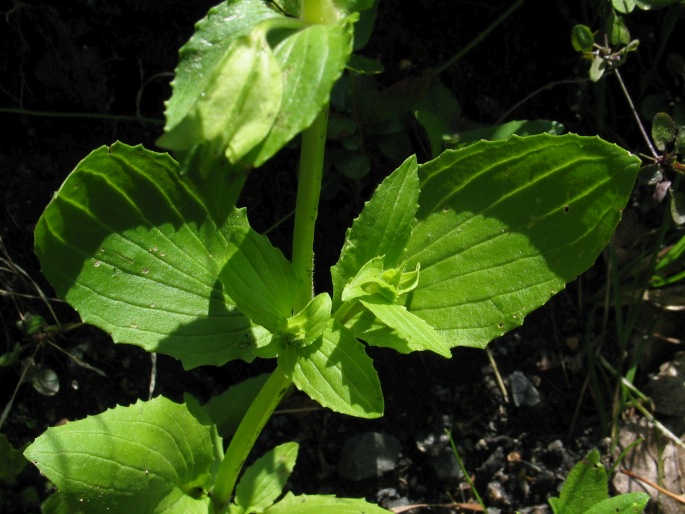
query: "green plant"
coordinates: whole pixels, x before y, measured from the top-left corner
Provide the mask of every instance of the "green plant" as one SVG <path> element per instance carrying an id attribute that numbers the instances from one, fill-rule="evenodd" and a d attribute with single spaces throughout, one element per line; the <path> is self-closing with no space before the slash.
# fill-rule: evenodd
<path id="1" fill-rule="evenodd" d="M 573 467 L 564 483 L 559 497 L 548 499 L 554 514 L 638 514 L 642 513 L 650 498 L 648 494 L 642 492 L 630 493 L 609 497 L 607 471 L 600 462 L 600 456 L 598 450 L 593 450 L 581 461 Z"/>
<path id="2" fill-rule="evenodd" d="M 682 2 L 630 1 L 617 0 L 604 5 L 608 8 L 604 32 L 595 33 L 585 25 L 574 26 L 572 34 L 572 46 L 590 61 L 589 77 L 594 83 L 605 84 L 600 80 L 612 74 L 616 78 L 649 153 L 643 156 L 650 163 L 641 168 L 640 176 L 643 183 L 654 188 L 651 196 L 642 206 L 643 210 L 658 215 L 654 230 L 646 230 L 631 242 L 612 243 L 608 249 L 607 285 L 604 293 L 601 335 L 589 338 L 599 341 L 597 346 L 587 345 L 589 380 L 605 431 L 609 425 L 605 411 L 604 391 L 611 390 L 611 433 L 614 438 L 618 432 L 619 417 L 629 406 L 636 406 L 641 412 L 647 413 L 643 405 L 645 398 L 634 386 L 639 367 L 645 364 L 649 339 L 658 320 L 658 311 L 670 293 L 679 299 L 677 288 L 668 288 L 682 279 L 681 234 L 672 228 L 685 224 L 684 196 L 679 187 L 684 168 L 681 162 L 683 134 L 680 124 L 681 110 L 676 101 L 667 106 L 673 115 L 663 112 L 652 113 L 649 117 L 652 121 L 651 134 L 647 132 L 619 70 L 629 54 L 638 51 L 639 41 L 631 38 L 626 16 L 637 7 L 645 10 L 669 7 L 662 18 L 661 43 L 655 54 L 652 70 L 643 70 L 651 76 L 663 54 L 668 39 L 675 29 L 675 21 L 683 7 Z M 611 309 L 615 323 L 615 339 L 619 352 L 614 367 L 600 355 Z M 643 115 L 659 103 L 647 98 L 642 104 Z M 669 209 L 662 214 L 652 209 L 667 198 Z M 667 62 L 678 61 L 678 55 L 668 55 Z M 602 367 L 594 366 L 601 361 Z M 670 65 L 676 71 L 678 66 Z"/>
<path id="3" fill-rule="evenodd" d="M 114 340 L 174 356 L 187 368 L 260 358 L 276 359 L 277 368 L 266 380 L 243 390 L 255 399 L 228 422 L 215 403 L 205 408 L 190 397 L 181 405 L 160 397 L 49 429 L 24 452 L 59 489 L 44 505 L 45 512 L 292 512 L 385 512 L 363 500 L 281 493 L 296 459 L 297 447 L 291 443 L 277 447 L 240 473 L 262 429 L 292 384 L 328 409 L 370 419 L 384 414 L 380 382 L 364 344 L 391 348 L 402 353 L 427 350 L 449 358 L 451 348 L 461 345 L 480 347 L 522 323 L 525 315 L 540 306 L 593 263 L 614 229 L 634 183 L 640 160 L 621 148 L 592 137 L 542 135 L 473 144 L 420 165 L 412 156 L 383 181 L 348 231 L 338 262 L 331 270 L 333 292 L 315 291 L 313 281 L 313 235 L 320 193 L 330 92 L 351 58 L 356 28 L 373 2 L 366 0 L 287 1 L 277 7 L 260 0 L 236 0 L 213 7 L 183 49 L 166 112 L 167 124 L 158 145 L 173 151 L 175 157 L 117 143 L 95 150 L 76 167 L 49 204 L 35 229 L 36 249 L 44 272 L 59 294 L 79 312 L 83 320 L 111 333 Z M 247 175 L 271 158 L 299 132 L 303 133 L 291 260 L 250 227 L 245 209 L 234 207 Z M 218 430 L 235 431 L 225 450 Z"/>

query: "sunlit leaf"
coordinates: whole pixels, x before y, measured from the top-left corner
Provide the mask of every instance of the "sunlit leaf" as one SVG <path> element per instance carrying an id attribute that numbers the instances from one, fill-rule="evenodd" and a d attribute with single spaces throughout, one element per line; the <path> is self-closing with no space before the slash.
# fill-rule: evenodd
<path id="1" fill-rule="evenodd" d="M 261 512 L 272 504 L 281 494 L 284 486 L 293 470 L 298 453 L 298 443 L 291 442 L 277 446 L 258 459 L 245 470 L 236 488 L 235 503 L 242 508 L 244 513 Z"/>
<path id="2" fill-rule="evenodd" d="M 299 389 L 324 406 L 340 413 L 367 418 L 373 418 L 381 416 L 383 412 L 383 399 L 378 376 L 371 359 L 366 355 L 364 347 L 347 328 L 331 319 L 329 326 L 320 338 L 310 345 L 303 347 L 286 346 L 285 351 L 279 355 L 278 361 L 285 373 Z"/>
<path id="3" fill-rule="evenodd" d="M 45 476 L 84 513 L 100 513 L 127 514 L 133 512 L 176 514 L 208 514 L 209 499 L 204 491 L 211 485 L 210 467 L 214 458 L 214 452 L 210 426 L 200 423 L 184 406 L 159 397 L 148 402 L 140 401 L 128 407 L 117 407 L 101 414 L 49 429 L 25 450 L 25 456 L 36 465 Z"/>
<path id="4" fill-rule="evenodd" d="M 269 7 L 263 0 L 224 1 L 210 9 L 205 17 L 196 24 L 194 34 L 179 52 L 179 63 L 175 71 L 175 77 L 172 83 L 173 95 L 166 103 L 166 132 L 172 130 L 187 116 L 206 89 L 216 68 L 224 58 L 228 49 L 237 39 L 249 35 L 253 28 L 262 21 L 281 16 Z"/>
<path id="5" fill-rule="evenodd" d="M 372 259 L 376 257 L 385 256 L 383 263 L 387 269 L 397 264 L 415 223 L 414 215 L 418 206 L 417 202 L 419 193 L 416 158 L 411 156 L 377 188 L 372 199 L 366 205 L 347 233 L 345 242 L 338 263 L 331 268 L 334 294 L 333 300 L 334 310 L 338 307 L 344 286 L 351 279 Z"/>
<path id="6" fill-rule="evenodd" d="M 403 342 L 398 345 L 402 349 L 402 353 L 408 353 L 408 351 L 422 351 L 429 350 L 449 358 L 451 355 L 449 346 L 439 334 L 427 323 L 422 319 L 408 311 L 404 306 L 393 304 L 372 297 L 360 300 L 363 305 L 386 327 L 395 333 L 395 336 Z"/>
<path id="7" fill-rule="evenodd" d="M 435 328 L 451 346 L 463 345 L 480 347 L 522 323 L 525 315 L 545 303 L 569 282 L 592 265 L 614 230 L 634 184 L 640 160 L 624 150 L 599 139 L 572 135 L 558 136 L 540 135 L 526 138 L 514 137 L 505 142 L 481 142 L 461 150 L 445 152 L 440 158 L 420 166 L 421 189 L 417 227 L 413 230 L 405 255 L 407 269 L 421 264 L 419 284 L 408 296 L 407 308 Z"/>
<path id="8" fill-rule="evenodd" d="M 257 148 L 252 151 L 246 160 L 255 166 L 259 166 L 264 163 L 296 135 L 311 125 L 323 107 L 328 101 L 334 83 L 341 75 L 352 52 L 353 26 L 353 19 L 346 19 L 334 24 L 322 25 L 314 25 L 290 35 L 274 48 L 274 58 L 281 72 L 282 99 L 274 112 L 273 122 Z M 253 83 L 250 87 L 260 87 Z"/>
<path id="9" fill-rule="evenodd" d="M 367 502 L 363 499 L 345 498 L 340 498 L 330 495 L 304 495 L 296 496 L 289 492 L 281 501 L 264 511 L 264 514 L 320 514 L 324 513 L 329 514 L 389 514 L 389 511 L 378 506 Z"/>
<path id="10" fill-rule="evenodd" d="M 581 461 L 575 465 L 569 473 L 564 483 L 559 497 L 549 499 L 549 503 L 555 514 L 586 514 L 590 508 L 603 501 L 609 497 L 608 492 L 607 474 L 605 469 L 599 461 L 599 454 L 598 450 L 593 450 Z"/>

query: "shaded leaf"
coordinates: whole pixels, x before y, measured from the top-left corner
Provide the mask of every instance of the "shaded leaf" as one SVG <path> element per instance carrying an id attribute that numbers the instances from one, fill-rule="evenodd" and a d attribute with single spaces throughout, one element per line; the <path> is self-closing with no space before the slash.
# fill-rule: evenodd
<path id="1" fill-rule="evenodd" d="M 220 394 L 211 398 L 207 403 L 203 405 L 203 408 L 217 428 L 221 437 L 229 437 L 234 433 L 245 414 L 255 398 L 270 375 L 268 374 L 264 374 L 247 379 L 237 384 L 230 386 L 227 390 Z"/>
<path id="2" fill-rule="evenodd" d="M 84 322 L 93 324 L 112 334 L 115 341 L 139 345 L 147 350 L 169 354 L 181 360 L 186 368 L 207 364 L 219 365 L 233 359 L 253 360 L 255 349 L 269 343 L 269 335 L 263 328 L 255 326 L 230 303 L 217 276 L 223 267 L 230 234 L 230 224 L 211 215 L 203 199 L 189 182 L 179 176 L 177 163 L 167 155 L 116 143 L 109 148 L 101 147 L 84 159 L 70 175 L 50 203 L 38 222 L 35 232 L 35 246 L 43 271 L 59 295 L 77 310 Z"/>
<path id="3" fill-rule="evenodd" d="M 622 17 L 616 15 L 613 11 L 608 14 L 606 25 L 606 32 L 609 36 L 611 44 L 616 45 L 627 45 L 630 41 L 630 33 Z"/>
<path id="4" fill-rule="evenodd" d="M 230 238 L 225 251 L 227 260 L 219 275 L 220 280 L 225 290 L 236 306 L 256 324 L 262 325 L 274 333 L 279 331 L 291 315 L 297 287 L 291 264 L 278 249 L 271 244 L 267 237 L 256 232 L 250 226 L 244 209 L 235 210 L 228 220 Z"/>
<path id="5" fill-rule="evenodd" d="M 27 463 L 27 461 L 24 457 L 21 450 L 15 449 L 9 441 L 5 434 L 0 433 L 0 483 L 10 485 L 14 484 L 18 475 L 19 475 Z"/>
<path id="6" fill-rule="evenodd" d="M 652 138 L 657 148 L 662 152 L 666 150 L 667 145 L 671 143 L 675 140 L 676 132 L 675 124 L 672 118 L 666 113 L 660 112 L 655 115 L 652 122 L 652 128 L 651 132 Z"/>
<path id="7" fill-rule="evenodd" d="M 585 53 L 592 52 L 594 41 L 594 36 L 590 28 L 584 25 L 575 25 L 572 30 L 572 35 L 571 40 L 573 48 L 577 51 Z"/>
<path id="8" fill-rule="evenodd" d="M 482 140 L 492 141 L 509 139 L 512 135 L 525 136 L 535 135 L 545 133 L 556 135 L 561 135 L 565 129 L 564 125 L 555 121 L 541 120 L 514 120 L 503 124 L 489 126 L 462 132 L 458 136 L 457 146 L 461 146 L 468 143 L 472 143 Z"/>

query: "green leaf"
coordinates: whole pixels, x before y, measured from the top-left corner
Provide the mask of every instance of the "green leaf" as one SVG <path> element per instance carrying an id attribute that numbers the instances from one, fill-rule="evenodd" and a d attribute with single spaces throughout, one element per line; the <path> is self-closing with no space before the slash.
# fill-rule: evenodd
<path id="1" fill-rule="evenodd" d="M 58 491 L 49 496 L 41 506 L 41 514 L 85 514 L 84 511 L 79 508 L 77 500 L 70 502 L 68 497 L 64 494 Z"/>
<path id="2" fill-rule="evenodd" d="M 388 514 L 390 511 L 369 503 L 362 499 L 340 498 L 330 495 L 302 495 L 296 496 L 289 492 L 281 501 L 264 511 L 264 514 L 320 514 L 324 513 L 329 514 Z"/>
<path id="3" fill-rule="evenodd" d="M 598 450 L 593 450 L 581 461 L 573 467 L 564 483 L 559 497 L 549 499 L 549 503 L 555 514 L 585 514 L 592 507 L 608 498 L 608 487 L 606 470 L 599 462 L 600 456 Z"/>
<path id="4" fill-rule="evenodd" d="M 291 344 L 305 346 L 311 344 L 323 334 L 328 324 L 331 314 L 331 300 L 328 293 L 321 293 L 311 300 L 302 311 L 288 319 L 284 335 L 292 338 Z"/>
<path id="5" fill-rule="evenodd" d="M 268 160 L 296 135 L 311 125 L 328 100 L 334 83 L 341 75 L 352 52 L 353 28 L 353 19 L 347 18 L 334 24 L 324 25 L 313 25 L 286 38 L 274 49 L 275 58 L 282 73 L 282 100 L 277 108 L 270 131 L 250 155 L 248 161 L 255 166 L 259 166 Z"/>
<path id="6" fill-rule="evenodd" d="M 362 74 L 378 74 L 384 71 L 383 65 L 378 60 L 355 54 L 352 54 L 348 62 L 347 67 L 357 73 Z"/>
<path id="7" fill-rule="evenodd" d="M 367 262 L 376 257 L 385 256 L 384 265 L 389 268 L 397 264 L 415 223 L 415 214 L 417 210 L 419 190 L 416 157 L 410 157 L 396 170 L 379 185 L 370 201 L 366 205 L 347 233 L 339 261 L 331 269 L 334 295 L 333 300 L 334 311 L 339 305 L 343 289 L 347 282 L 357 274 Z"/>
<path id="8" fill-rule="evenodd" d="M 341 295 L 341 301 L 346 302 L 358 298 L 374 294 L 383 293 L 387 294 L 389 300 L 394 300 L 397 292 L 391 288 L 391 286 L 384 281 L 382 276 L 383 272 L 384 256 L 379 256 L 371 259 L 361 267 L 355 276 L 346 283 Z M 375 290 L 369 290 L 372 286 Z"/>
<path id="9" fill-rule="evenodd" d="M 244 209 L 234 210 L 228 220 L 230 239 L 226 248 L 227 261 L 220 273 L 219 278 L 225 290 L 236 306 L 256 324 L 261 325 L 274 333 L 280 331 L 288 318 L 293 315 L 292 308 L 297 287 L 291 264 L 278 249 L 274 247 L 266 237 L 254 231 L 250 226 Z"/>
<path id="10" fill-rule="evenodd" d="M 403 305 L 390 304 L 377 297 L 370 297 L 359 300 L 381 323 L 395 332 L 397 337 L 403 342 L 401 352 L 405 353 L 428 350 L 432 351 L 447 358 L 451 357 L 450 347 L 436 331 L 425 321 L 410 312 Z M 364 334 L 354 334 L 362 338 Z"/>
<path id="11" fill-rule="evenodd" d="M 348 329 L 331 319 L 328 327 L 321 337 L 311 344 L 304 347 L 285 346 L 284 350 L 278 357 L 278 363 L 288 378 L 292 380 L 296 387 L 324 406 L 341 413 L 366 418 L 375 418 L 383 415 L 383 400 L 379 378 L 371 360 L 365 353 L 364 345 L 359 342 Z"/>
<path id="12" fill-rule="evenodd" d="M 598 56 L 594 56 L 592 62 L 589 72 L 589 76 L 591 81 L 596 82 L 600 80 L 607 68 L 607 64 L 606 60 Z"/>
<path id="13" fill-rule="evenodd" d="M 635 492 L 621 495 L 606 499 L 596 504 L 585 512 L 585 514 L 642 514 L 651 497 L 645 492 Z"/>
<path id="14" fill-rule="evenodd" d="M 179 52 L 179 63 L 175 71 L 175 77 L 172 83 L 173 93 L 171 97 L 166 103 L 166 110 L 165 114 L 167 122 L 165 128 L 167 132 L 174 128 L 189 114 L 208 86 L 219 63 L 223 60 L 228 49 L 237 39 L 249 35 L 255 26 L 265 20 L 281 16 L 268 7 L 264 0 L 234 0 L 223 2 L 209 10 L 206 16 L 196 24 L 194 34 Z"/>
<path id="15" fill-rule="evenodd" d="M 661 112 L 654 116 L 652 123 L 651 135 L 656 147 L 662 152 L 666 150 L 667 145 L 675 141 L 676 133 L 676 127 L 672 118 L 668 114 Z"/>
<path id="16" fill-rule="evenodd" d="M 676 225 L 681 225 L 685 224 L 685 194 L 678 192 L 673 192 L 672 188 L 668 188 L 670 199 L 669 205 L 672 219 Z"/>
<path id="17" fill-rule="evenodd" d="M 419 284 L 408 296 L 407 308 L 437 330 L 449 345 L 483 347 L 490 341 L 522 323 L 525 315 L 540 306 L 591 265 L 609 240 L 632 190 L 640 162 L 637 156 L 595 137 L 537 135 L 526 138 L 513 137 L 503 142 L 480 142 L 460 150 L 445 152 L 440 158 L 420 166 L 421 190 L 417 224 L 407 245 L 404 266 L 409 269 L 421 264 Z"/>
<path id="18" fill-rule="evenodd" d="M 59 295 L 70 303 L 85 321 L 111 333 L 115 341 L 139 345 L 147 350 L 169 354 L 181 360 L 186 368 L 207 364 L 219 365 L 233 359 L 253 360 L 255 349 L 269 343 L 269 334 L 262 327 L 256 327 L 230 303 L 218 278 L 225 261 L 231 225 L 210 215 L 202 198 L 188 181 L 179 177 L 177 163 L 167 155 L 116 143 L 109 148 L 101 147 L 84 159 L 70 175 L 50 203 L 38 222 L 35 232 L 35 246 L 43 271 Z"/>
<path id="19" fill-rule="evenodd" d="M 660 9 L 679 2 L 682 0 L 633 0 L 638 8 L 645 10 Z"/>
<path id="20" fill-rule="evenodd" d="M 448 132 L 448 131 L 439 118 L 431 112 L 422 110 L 414 110 L 414 116 L 424 129 L 426 133 L 431 152 L 431 157 L 435 158 L 443 151 L 445 142 L 444 137 Z"/>
<path id="21" fill-rule="evenodd" d="M 204 425 L 191 415 L 185 405 L 176 404 L 162 397 L 146 402 L 140 401 L 128 407 L 117 407 L 98 415 L 49 429 L 25 450 L 25 456 L 37 466 L 44 475 L 84 513 L 122 513 L 205 514 L 209 512 L 209 499 L 205 492 L 211 485 L 210 467 L 213 463 L 214 453 L 210 426 Z"/>
<path id="22" fill-rule="evenodd" d="M 426 132 L 430 144 L 432 157 L 437 157 L 444 148 L 445 138 L 450 136 L 454 132 L 461 113 L 461 106 L 450 90 L 440 81 L 436 79 L 431 82 L 430 87 L 426 93 L 417 104 L 414 111 L 414 115 Z"/>
<path id="23" fill-rule="evenodd" d="M 0 483 L 10 485 L 14 484 L 18 475 L 19 475 L 27 463 L 21 451 L 14 448 L 7 438 L 5 434 L 0 433 Z"/>
<path id="24" fill-rule="evenodd" d="M 337 8 L 346 13 L 349 14 L 362 11 L 369 9 L 374 6 L 374 0 L 333 0 L 333 2 Z"/>
<path id="25" fill-rule="evenodd" d="M 609 36 L 612 45 L 627 45 L 630 41 L 630 33 L 622 17 L 616 15 L 613 11 L 608 14 L 606 25 L 606 32 Z"/>
<path id="26" fill-rule="evenodd" d="M 514 120 L 503 124 L 488 126 L 463 132 L 459 134 L 457 143 L 459 147 L 482 140 L 494 141 L 507 139 L 513 135 L 524 136 L 534 135 L 546 133 L 554 135 L 561 135 L 565 129 L 564 125 L 555 121 L 541 120 Z"/>
<path id="27" fill-rule="evenodd" d="M 377 12 L 380 0 L 371 0 L 372 5 L 369 6 L 366 2 L 365 8 L 360 12 L 359 21 L 355 24 L 354 43 L 354 51 L 357 52 L 363 48 L 368 42 L 373 33 L 375 23 L 377 16 Z"/>
<path id="28" fill-rule="evenodd" d="M 225 56 L 217 65 L 205 88 L 186 116 L 172 128 L 168 128 L 157 143 L 161 147 L 173 150 L 186 150 L 197 144 L 209 141 L 216 154 L 224 153 L 231 163 L 236 163 L 267 136 L 273 124 L 280 105 L 283 88 L 279 66 L 262 30 L 254 30 L 251 34 L 234 40 Z"/>
<path id="29" fill-rule="evenodd" d="M 336 169 L 348 178 L 355 180 L 360 179 L 367 176 L 371 170 L 371 162 L 369 157 L 365 154 L 358 155 L 352 154 L 343 159 L 336 159 L 334 163 Z"/>
<path id="30" fill-rule="evenodd" d="M 15 343 L 14 347 L 9 351 L 1 355 L 0 356 L 0 367 L 4 367 L 12 365 L 18 361 L 21 354 L 22 347 L 20 343 Z"/>
<path id="31" fill-rule="evenodd" d="M 225 391 L 219 395 L 212 397 L 207 403 L 203 405 L 203 408 L 217 428 L 219 433 L 222 437 L 229 437 L 234 433 L 245 414 L 268 378 L 270 374 L 263 374 L 258 376 L 247 379 L 230 387 Z"/>
<path id="32" fill-rule="evenodd" d="M 611 0 L 612 5 L 615 10 L 623 14 L 627 14 L 633 11 L 635 7 L 635 0 Z"/>
<path id="33" fill-rule="evenodd" d="M 244 513 L 260 512 L 272 505 L 281 493 L 295 465 L 299 447 L 297 443 L 289 442 L 278 446 L 259 458 L 256 462 L 246 469 L 236 488 L 235 503 L 242 508 Z"/>
<path id="34" fill-rule="evenodd" d="M 594 36 L 590 28 L 584 25 L 575 25 L 572 30 L 572 46 L 576 51 L 585 53 L 592 52 L 594 41 Z"/>

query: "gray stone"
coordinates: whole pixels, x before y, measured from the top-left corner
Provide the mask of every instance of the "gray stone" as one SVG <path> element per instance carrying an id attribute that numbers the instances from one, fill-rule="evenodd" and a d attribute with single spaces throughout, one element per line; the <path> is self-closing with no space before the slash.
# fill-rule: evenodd
<path id="1" fill-rule="evenodd" d="M 537 405 L 540 401 L 540 394 L 531 381 L 520 371 L 515 371 L 510 375 L 510 379 L 513 401 L 515 406 L 527 406 L 531 407 Z"/>
<path id="2" fill-rule="evenodd" d="M 451 451 L 445 451 L 435 456 L 431 457 L 430 463 L 434 470 L 439 481 L 449 484 L 458 482 L 464 478 L 464 475 L 461 468 L 458 463 L 457 459 Z"/>
<path id="3" fill-rule="evenodd" d="M 353 481 L 357 481 L 381 476 L 385 472 L 393 470 L 401 452 L 401 444 L 395 437 L 380 433 L 370 432 L 349 438 L 344 444 L 338 466 L 338 472 L 341 477 Z"/>

